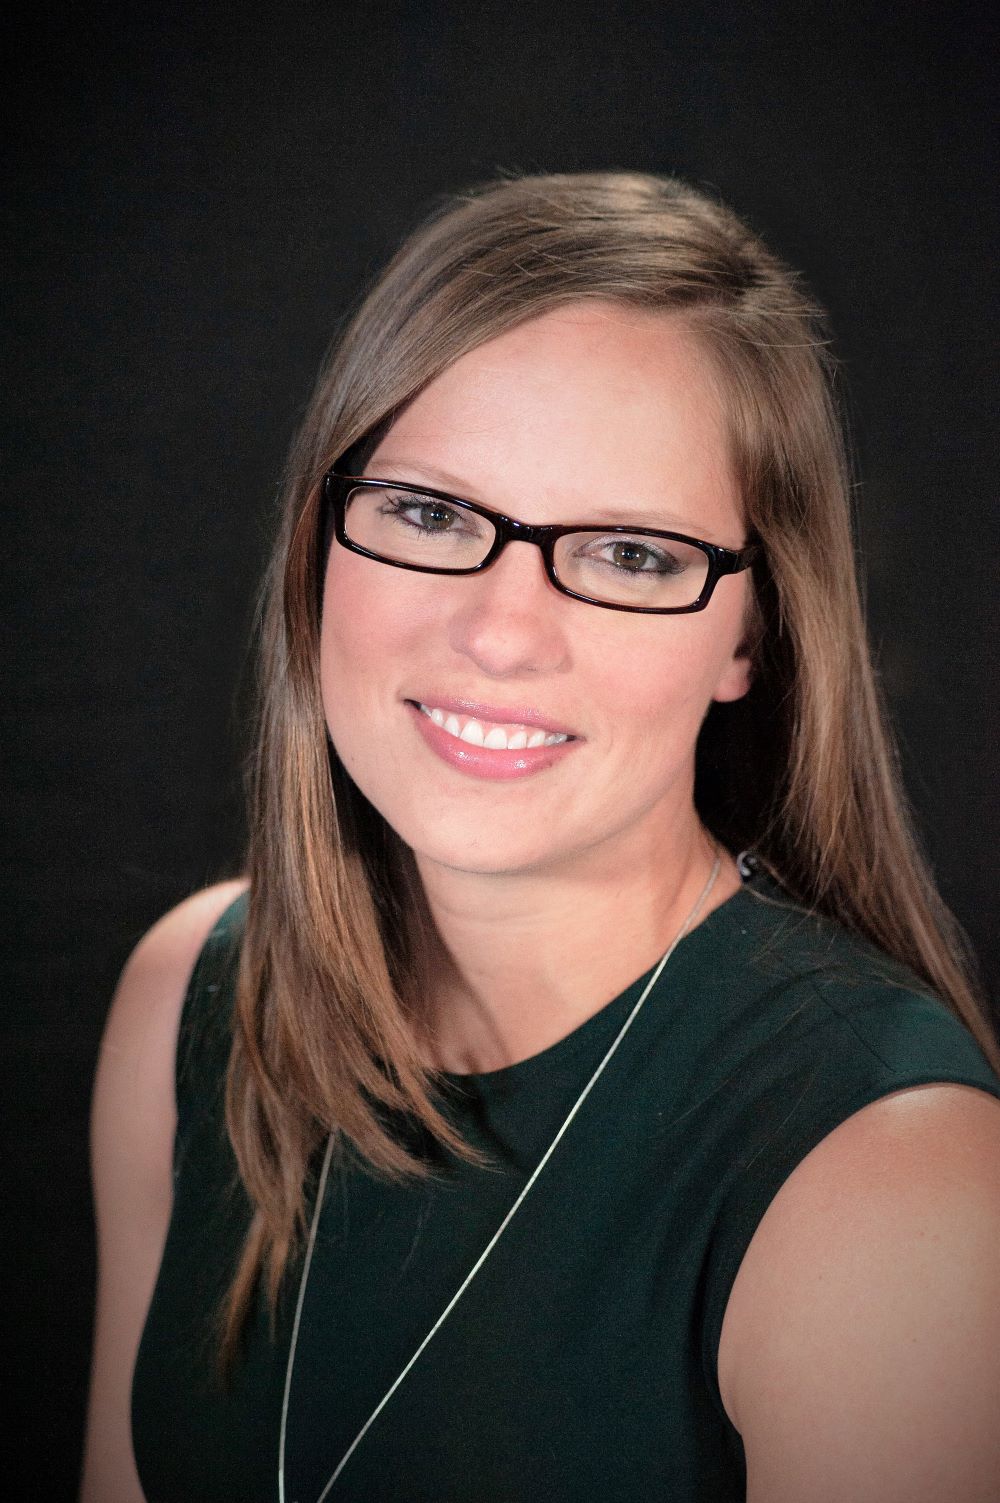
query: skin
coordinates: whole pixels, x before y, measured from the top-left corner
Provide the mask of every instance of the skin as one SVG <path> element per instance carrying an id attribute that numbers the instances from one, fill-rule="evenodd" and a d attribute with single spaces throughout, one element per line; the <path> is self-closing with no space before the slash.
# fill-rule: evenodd
<path id="1" fill-rule="evenodd" d="M 491 1069 L 524 1058 L 566 1034 L 659 958 L 704 886 L 715 855 L 693 808 L 694 747 L 711 701 L 737 698 L 749 687 L 750 665 L 741 649 L 748 603 L 748 574 L 723 578 L 704 612 L 675 616 L 627 615 L 568 600 L 548 582 L 537 548 L 514 542 L 483 575 L 452 579 L 391 569 L 333 545 L 327 565 L 321 657 L 323 696 L 330 734 L 343 763 L 365 794 L 413 851 L 444 948 L 435 1001 L 435 1062 L 459 1069 Z M 737 548 L 746 538 L 739 497 L 728 466 L 723 415 L 707 359 L 680 321 L 601 305 L 578 305 L 523 324 L 457 360 L 402 413 L 367 465 L 370 475 L 432 484 L 531 522 L 606 522 L 617 508 L 632 519 Z M 435 694 L 500 705 L 530 706 L 580 739 L 570 756 L 532 777 L 504 784 L 473 779 L 448 766 L 423 743 L 405 706 L 408 698 L 433 703 Z M 708 907 L 732 894 L 739 882 L 728 856 Z"/>
<path id="2" fill-rule="evenodd" d="M 321 664 L 330 733 L 350 773 L 413 850 L 442 940 L 431 1057 L 451 1069 L 489 1068 L 528 1056 L 564 1035 L 658 958 L 693 903 L 713 859 L 692 804 L 694 738 L 710 702 L 745 693 L 751 669 L 741 651 L 747 577 L 723 579 L 705 613 L 673 618 L 624 617 L 564 599 L 547 584 L 536 549 L 514 544 L 486 575 L 451 581 L 386 568 L 333 548 L 328 570 Z M 744 1440 L 748 1503 L 989 1503 L 1000 1496 L 1000 1102 L 971 1087 L 932 1084 L 895 1093 L 851 1115 L 795 1168 L 764 1215 L 736 1277 L 723 1325 L 717 1372 L 725 1409 Z M 435 484 L 532 522 L 601 519 L 622 499 L 693 535 L 737 547 L 745 537 L 709 367 L 679 322 L 589 304 L 535 321 L 460 360 L 403 413 L 371 461 L 369 473 Z M 117 986 L 101 1048 L 91 1125 L 100 1269 L 82 1503 L 143 1503 L 128 1428 L 130 1381 L 171 1213 L 176 1034 L 188 977 L 204 939 L 240 885 L 210 887 L 170 912 L 140 941 Z M 439 761 L 414 731 L 401 700 L 438 693 L 531 706 L 581 736 L 583 744 L 543 774 L 514 783 L 477 783 Z M 727 860 L 711 899 L 724 902 L 739 881 Z"/>
<path id="3" fill-rule="evenodd" d="M 132 1373 L 168 1229 L 173 1193 L 173 1144 L 176 1127 L 175 1066 L 179 1018 L 188 980 L 199 951 L 219 915 L 246 885 L 229 881 L 201 891 L 171 910 L 146 934 L 130 956 L 116 988 L 102 1040 L 93 1096 L 90 1139 L 98 1254 L 98 1280 L 81 1503 L 145 1503 L 132 1450 L 130 1407 Z"/>
<path id="4" fill-rule="evenodd" d="M 743 1437 L 750 1503 L 996 1503 L 1000 1490 L 1000 1102 L 975 1088 L 940 1083 L 897 1092 L 855 1113 L 824 1139 L 798 1166 L 767 1209 L 740 1267 L 727 1307 L 718 1360 L 720 1388 L 728 1413 Z"/>

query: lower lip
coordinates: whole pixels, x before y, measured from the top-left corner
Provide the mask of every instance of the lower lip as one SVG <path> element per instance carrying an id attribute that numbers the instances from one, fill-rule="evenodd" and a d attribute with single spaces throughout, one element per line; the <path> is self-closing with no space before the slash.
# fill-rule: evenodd
<path id="1" fill-rule="evenodd" d="M 431 718 L 408 700 L 405 707 L 416 722 L 417 729 L 430 749 L 444 761 L 457 770 L 478 778 L 492 780 L 508 780 L 528 777 L 552 766 L 567 756 L 581 743 L 574 739 L 546 746 L 509 750 L 480 747 L 464 741 L 436 725 Z"/>

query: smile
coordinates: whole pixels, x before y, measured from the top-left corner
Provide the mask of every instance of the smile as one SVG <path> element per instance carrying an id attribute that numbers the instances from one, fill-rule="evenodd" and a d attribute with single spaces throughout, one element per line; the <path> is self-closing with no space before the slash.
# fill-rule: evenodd
<path id="1" fill-rule="evenodd" d="M 519 724 L 496 724 L 469 716 L 459 715 L 418 702 L 418 709 L 438 727 L 449 735 L 469 745 L 494 750 L 519 750 L 558 745 L 570 739 L 565 733 L 551 733 Z"/>

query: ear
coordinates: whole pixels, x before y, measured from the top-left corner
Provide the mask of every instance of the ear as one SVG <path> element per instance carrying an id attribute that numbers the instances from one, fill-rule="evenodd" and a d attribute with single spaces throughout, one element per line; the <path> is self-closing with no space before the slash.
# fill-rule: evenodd
<path id="1" fill-rule="evenodd" d="M 754 668 L 753 659 L 748 649 L 748 645 L 744 640 L 737 648 L 732 657 L 724 667 L 715 688 L 712 698 L 717 702 L 730 702 L 740 699 L 749 691 L 753 678 Z"/>
<path id="2" fill-rule="evenodd" d="M 728 661 L 724 664 L 712 697 L 715 702 L 732 702 L 745 696 L 749 690 L 753 681 L 757 657 L 763 634 L 763 619 L 756 592 L 752 587 L 747 590 L 745 602 L 741 634 Z"/>

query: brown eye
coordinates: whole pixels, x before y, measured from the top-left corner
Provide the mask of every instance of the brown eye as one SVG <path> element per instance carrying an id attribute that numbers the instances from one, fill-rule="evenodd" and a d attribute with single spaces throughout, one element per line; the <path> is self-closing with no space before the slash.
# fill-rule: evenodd
<path id="1" fill-rule="evenodd" d="M 444 531 L 455 521 L 455 513 L 449 508 L 437 502 L 433 502 L 413 508 L 417 512 L 420 525 L 425 527 L 429 530 Z"/>
<path id="2" fill-rule="evenodd" d="M 657 570 L 661 566 L 662 556 L 655 553 L 648 546 L 632 541 L 617 541 L 611 547 L 609 561 L 616 567 L 629 571 Z"/>
<path id="3" fill-rule="evenodd" d="M 655 546 L 639 538 L 616 538 L 597 540 L 587 549 L 587 556 L 593 561 L 626 574 L 647 574 L 661 576 L 681 574 L 687 566 L 686 560 L 663 544 Z"/>

